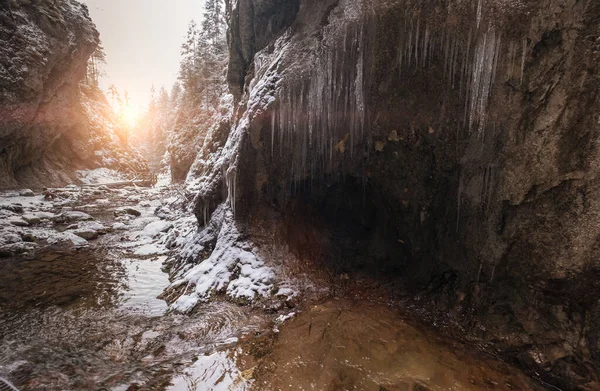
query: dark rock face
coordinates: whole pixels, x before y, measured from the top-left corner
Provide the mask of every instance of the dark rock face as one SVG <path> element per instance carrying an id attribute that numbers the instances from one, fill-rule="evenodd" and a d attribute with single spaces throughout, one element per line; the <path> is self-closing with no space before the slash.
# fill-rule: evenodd
<path id="1" fill-rule="evenodd" d="M 112 130 L 99 129 L 90 111 L 98 112 L 95 107 L 87 110 L 81 102 L 97 101 L 91 105 L 102 105 L 101 98 L 94 97 L 92 93 L 80 91 L 80 83 L 85 77 L 88 58 L 98 45 L 98 34 L 85 6 L 73 0 L 55 1 L 44 0 L 28 2 L 8 0 L 0 4 L 0 187 L 59 185 L 72 181 L 73 169 L 97 166 L 95 155 L 98 145 L 107 146 L 107 136 Z"/>
<path id="2" fill-rule="evenodd" d="M 283 28 L 288 26 L 293 22 L 299 7 L 300 0 L 243 0 L 233 3 L 227 0 L 227 9 L 229 16 L 229 48 L 230 59 L 228 73 L 228 80 L 232 92 L 237 99 L 241 97 L 247 74 L 253 64 L 256 52 L 271 43 L 276 36 L 282 32 Z"/>
<path id="3" fill-rule="evenodd" d="M 298 8 L 273 2 L 241 1 L 229 10 L 232 59 L 229 72 L 232 93 L 239 98 L 231 132 L 219 139 L 225 145 L 203 179 L 196 206 L 201 223 L 221 200 L 227 199 L 241 224 L 262 205 L 284 212 L 291 201 L 312 204 L 337 233 L 343 216 L 350 231 L 340 237 L 366 238 L 352 256 L 360 264 L 380 262 L 417 286 L 428 286 L 425 295 L 447 319 L 449 312 L 456 321 L 471 326 L 469 334 L 495 344 L 502 352 L 539 373 L 546 381 L 567 388 L 598 387 L 600 375 L 600 302 L 599 263 L 600 214 L 598 85 L 600 4 L 591 1 L 555 0 L 528 3 L 499 0 L 448 2 L 398 0 L 344 1 L 300 1 Z M 343 250 L 357 245 L 350 240 L 338 243 Z M 273 26 L 257 36 L 256 26 Z M 369 202 L 358 202 L 360 192 Z"/>

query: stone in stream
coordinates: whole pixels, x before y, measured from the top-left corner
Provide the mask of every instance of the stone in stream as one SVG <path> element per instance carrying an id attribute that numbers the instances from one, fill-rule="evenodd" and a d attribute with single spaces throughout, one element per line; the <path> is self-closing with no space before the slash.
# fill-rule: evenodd
<path id="1" fill-rule="evenodd" d="M 78 225 L 80 230 L 95 231 L 100 235 L 103 235 L 113 231 L 113 227 L 108 227 L 96 221 L 90 221 L 88 222 L 84 222 Z"/>
<path id="2" fill-rule="evenodd" d="M 22 189 L 19 194 L 20 196 L 29 197 L 34 197 L 35 195 L 35 193 L 30 189 Z"/>
<path id="3" fill-rule="evenodd" d="M 22 219 L 26 221 L 28 224 L 33 225 L 39 224 L 41 221 L 41 219 L 36 215 L 31 214 L 27 214 L 22 216 Z"/>
<path id="4" fill-rule="evenodd" d="M 37 247 L 37 243 L 25 242 L 20 242 L 18 243 L 14 243 L 2 246 L 0 246 L 0 257 L 8 257 L 13 256 L 17 254 L 21 254 L 28 253 L 32 251 Z"/>
<path id="5" fill-rule="evenodd" d="M 125 207 L 127 208 L 121 208 L 114 211 L 114 215 L 117 217 L 125 215 L 130 215 L 138 217 L 141 216 L 141 212 L 133 208 Z"/>
<path id="6" fill-rule="evenodd" d="M 37 239 L 35 235 L 31 233 L 24 233 L 22 236 L 22 240 L 25 242 L 33 243 L 36 242 Z"/>
<path id="7" fill-rule="evenodd" d="M 80 229 L 73 232 L 76 235 L 84 239 L 88 240 L 92 240 L 97 239 L 99 235 L 98 231 L 97 231 L 90 229 Z"/>
<path id="8" fill-rule="evenodd" d="M 88 214 L 83 212 L 75 211 L 65 211 L 60 214 L 54 217 L 53 220 L 54 222 L 63 223 L 78 221 L 87 221 L 94 220 L 94 218 Z"/>
<path id="9" fill-rule="evenodd" d="M 25 227 L 29 226 L 29 223 L 27 221 L 20 217 L 10 217 L 8 220 L 10 224 L 20 227 Z"/>
<path id="10" fill-rule="evenodd" d="M 146 225 L 143 231 L 144 235 L 150 236 L 150 237 L 154 238 L 161 233 L 166 232 L 173 228 L 173 224 L 165 221 L 159 220 L 161 221 L 155 221 Z"/>
<path id="11" fill-rule="evenodd" d="M 14 213 L 18 213 L 20 214 L 24 212 L 24 209 L 22 205 L 20 204 L 12 204 L 10 205 L 4 205 L 0 206 L 0 209 L 2 209 L 10 211 Z"/>

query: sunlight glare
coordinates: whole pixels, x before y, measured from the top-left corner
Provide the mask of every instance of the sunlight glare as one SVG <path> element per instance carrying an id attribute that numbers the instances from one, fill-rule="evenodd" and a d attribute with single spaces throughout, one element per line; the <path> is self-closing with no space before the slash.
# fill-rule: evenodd
<path id="1" fill-rule="evenodd" d="M 135 127 L 139 118 L 139 111 L 135 108 L 130 105 L 125 105 L 120 108 L 119 116 L 124 124 L 131 128 Z"/>

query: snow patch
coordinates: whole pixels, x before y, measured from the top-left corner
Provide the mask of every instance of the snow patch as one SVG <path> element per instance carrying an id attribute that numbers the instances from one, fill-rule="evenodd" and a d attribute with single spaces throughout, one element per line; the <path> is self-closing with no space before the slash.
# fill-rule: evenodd
<path id="1" fill-rule="evenodd" d="M 274 272 L 259 258 L 251 251 L 251 244 L 240 239 L 241 236 L 234 222 L 232 213 L 228 206 L 224 204 L 218 207 L 208 225 L 187 242 L 182 251 L 182 263 L 178 265 L 178 279 L 166 289 L 173 289 L 186 285 L 186 291 L 193 290 L 189 296 L 197 299 L 196 303 L 208 300 L 213 292 L 225 292 L 230 298 L 235 299 L 253 300 L 259 297 L 266 297 L 272 292 L 275 276 Z M 200 263 L 190 268 L 188 262 L 197 261 L 197 255 L 214 241 L 214 249 L 209 257 Z M 178 307 L 177 301 L 174 305 Z"/>

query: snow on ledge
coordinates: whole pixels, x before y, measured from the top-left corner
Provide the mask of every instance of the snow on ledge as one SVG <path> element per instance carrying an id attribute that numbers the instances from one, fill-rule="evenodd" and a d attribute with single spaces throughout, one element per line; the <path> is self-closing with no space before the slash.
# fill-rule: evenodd
<path id="1" fill-rule="evenodd" d="M 251 301 L 259 297 L 268 297 L 273 290 L 275 279 L 275 274 L 272 269 L 248 249 L 249 244 L 240 240 L 240 234 L 235 225 L 231 211 L 228 206 L 224 204 L 219 206 L 213 215 L 212 223 L 195 235 L 185 246 L 181 253 L 197 253 L 192 248 L 204 247 L 207 243 L 216 238 L 215 248 L 212 253 L 207 259 L 191 268 L 182 265 L 179 278 L 169 286 L 168 290 L 173 289 L 186 285 L 185 294 L 171 305 L 171 309 L 176 312 L 187 313 L 191 312 L 198 303 L 207 301 L 214 292 L 225 292 L 230 299 Z M 215 227 L 214 221 L 220 221 L 220 227 Z"/>

